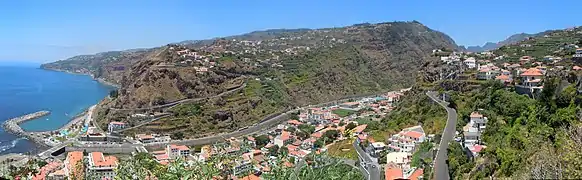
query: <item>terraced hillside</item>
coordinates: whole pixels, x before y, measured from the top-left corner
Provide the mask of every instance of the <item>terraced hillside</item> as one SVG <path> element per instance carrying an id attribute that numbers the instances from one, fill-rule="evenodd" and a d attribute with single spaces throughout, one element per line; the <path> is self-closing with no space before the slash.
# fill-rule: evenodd
<path id="1" fill-rule="evenodd" d="M 534 36 L 519 42 L 501 47 L 493 52 L 497 55 L 503 55 L 505 60 L 510 61 L 516 61 L 523 56 L 530 56 L 538 60 L 543 60 L 545 56 L 549 56 L 560 57 L 564 59 L 570 59 L 575 52 L 577 46 L 582 46 L 582 27 L 577 27 L 575 28 L 571 28 L 560 30 L 552 30 L 539 33 Z"/>

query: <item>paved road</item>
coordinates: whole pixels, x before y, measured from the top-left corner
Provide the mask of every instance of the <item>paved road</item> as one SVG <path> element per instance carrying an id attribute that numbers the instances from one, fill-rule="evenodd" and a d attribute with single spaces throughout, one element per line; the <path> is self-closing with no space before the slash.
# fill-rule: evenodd
<path id="1" fill-rule="evenodd" d="M 132 129 L 137 128 L 142 126 L 153 122 L 158 120 L 169 116 L 173 114 L 165 113 L 167 114 L 164 114 L 158 117 L 153 118 L 153 119 L 141 122 L 137 125 L 127 128 L 126 128 L 119 130 L 113 132 L 118 133 L 119 133 Z"/>
<path id="2" fill-rule="evenodd" d="M 377 162 L 358 145 L 357 141 L 354 141 L 353 145 L 357 152 L 360 160 L 361 161 L 360 163 L 364 165 L 364 171 L 366 171 L 365 175 L 365 177 L 366 175 L 368 180 L 380 180 L 381 178 L 381 173 L 380 166 Z"/>
<path id="3" fill-rule="evenodd" d="M 446 180 L 450 179 L 449 174 L 448 166 L 445 162 L 448 160 L 447 151 L 449 143 L 454 138 L 455 132 L 455 127 L 457 123 L 457 114 L 455 109 L 448 107 L 448 103 L 443 101 L 438 98 L 438 93 L 434 92 L 427 92 L 426 95 L 430 97 L 434 101 L 446 109 L 448 116 L 446 125 L 442 135 L 435 160 L 434 171 L 434 178 L 437 180 Z"/>
<path id="4" fill-rule="evenodd" d="M 187 145 L 191 146 L 196 145 L 203 145 L 210 144 L 224 140 L 233 137 L 238 137 L 264 131 L 283 122 L 288 119 L 283 117 L 285 117 L 293 112 L 298 111 L 295 109 L 280 114 L 276 116 L 263 121 L 259 123 L 241 130 L 238 130 L 233 132 L 206 137 L 195 139 L 181 140 L 171 141 L 170 143 L 172 144 Z M 157 143 L 155 144 L 145 144 L 145 146 L 155 146 L 164 145 L 168 143 Z"/>

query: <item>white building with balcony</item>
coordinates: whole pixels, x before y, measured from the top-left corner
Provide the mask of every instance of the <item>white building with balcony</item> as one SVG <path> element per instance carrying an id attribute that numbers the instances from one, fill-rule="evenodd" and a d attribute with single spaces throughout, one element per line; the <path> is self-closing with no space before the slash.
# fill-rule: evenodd
<path id="1" fill-rule="evenodd" d="M 403 129 L 400 133 L 394 135 L 389 139 L 387 140 L 389 141 L 388 150 L 392 152 L 406 152 L 411 153 L 415 151 L 417 145 L 425 141 L 426 137 L 425 133 L 422 127 L 420 126 L 413 126 L 415 127 L 411 127 Z"/>

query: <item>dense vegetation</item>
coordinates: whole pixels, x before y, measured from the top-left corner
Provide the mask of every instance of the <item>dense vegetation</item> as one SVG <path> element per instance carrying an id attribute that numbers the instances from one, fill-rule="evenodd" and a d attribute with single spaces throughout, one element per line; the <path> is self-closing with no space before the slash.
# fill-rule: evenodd
<path id="1" fill-rule="evenodd" d="M 551 78 L 544 83 L 544 88 L 540 96 L 536 99 L 531 99 L 524 95 L 519 95 L 514 92 L 505 89 L 498 82 L 492 82 L 485 85 L 480 90 L 453 96 L 457 105 L 460 116 L 465 124 L 468 120 L 468 116 L 471 111 L 481 109 L 482 113 L 490 119 L 482 138 L 487 146 L 482 153 L 482 157 L 470 161 L 460 156 L 464 153 L 459 153 L 456 146 L 452 146 L 449 159 L 455 160 L 449 162 L 452 177 L 458 179 L 496 177 L 548 179 L 578 178 L 582 176 L 582 153 L 578 150 L 581 148 L 582 126 L 579 115 L 582 102 L 582 97 L 573 85 L 565 86 L 560 86 L 561 78 Z M 475 166 L 465 164 L 476 164 Z"/>
<path id="2" fill-rule="evenodd" d="M 214 156 L 208 162 L 197 162 L 190 164 L 180 160 L 174 161 L 165 166 L 158 163 L 148 154 L 139 153 L 128 160 L 121 161 L 117 170 L 117 174 L 116 179 L 121 179 L 125 180 L 130 179 L 155 179 L 164 180 L 185 179 L 207 180 L 214 179 L 230 179 L 229 176 L 234 168 L 233 160 L 240 157 L 219 154 Z M 360 171 L 350 165 L 344 164 L 336 160 L 327 157 L 323 155 L 309 155 L 307 159 L 309 164 L 304 163 L 301 167 L 289 167 L 284 165 L 287 161 L 285 157 L 280 157 L 275 163 L 271 165 L 271 171 L 266 172 L 261 175 L 262 178 L 270 180 L 289 180 L 312 179 L 337 179 L 348 180 L 365 179 Z M 238 177 L 246 176 L 248 174 L 239 174 Z"/>

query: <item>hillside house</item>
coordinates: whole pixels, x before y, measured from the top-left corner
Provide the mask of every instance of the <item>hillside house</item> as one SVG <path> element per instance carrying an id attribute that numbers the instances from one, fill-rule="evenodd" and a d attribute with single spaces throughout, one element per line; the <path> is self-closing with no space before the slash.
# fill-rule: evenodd
<path id="1" fill-rule="evenodd" d="M 529 69 L 528 69 L 524 72 L 520 74 L 521 79 L 522 77 L 522 81 L 521 85 L 532 88 L 536 87 L 540 87 L 543 76 L 543 74 L 541 70 L 535 68 L 531 68 Z"/>
<path id="2" fill-rule="evenodd" d="M 470 115 L 470 120 L 468 124 L 463 127 L 464 144 L 467 147 L 471 147 L 475 145 L 480 143 L 481 137 L 482 132 L 485 130 L 488 119 L 478 112 L 472 112 Z"/>
<path id="3" fill-rule="evenodd" d="M 467 67 L 471 69 L 476 68 L 476 62 L 475 58 L 471 57 L 466 60 L 462 62 L 467 66 Z"/>
<path id="4" fill-rule="evenodd" d="M 122 129 L 126 127 L 126 124 L 122 122 L 113 121 L 108 124 L 108 132 L 111 132 Z"/>
<path id="5" fill-rule="evenodd" d="M 389 144 L 388 146 L 388 150 L 392 152 L 406 152 L 411 153 L 415 150 L 417 145 L 425 141 L 426 137 L 425 133 L 422 127 L 420 126 L 413 126 L 415 127 L 411 127 L 403 129 L 400 133 L 393 135 L 392 137 L 388 139 Z"/>
<path id="6" fill-rule="evenodd" d="M 173 159 L 180 158 L 185 158 L 189 156 L 190 154 L 190 150 L 187 146 L 181 145 L 167 145 L 165 150 L 169 157 Z"/>
<path id="7" fill-rule="evenodd" d="M 291 136 L 290 132 L 283 130 L 281 134 L 274 138 L 274 144 L 280 147 L 282 147 L 293 142 L 294 140 Z"/>
<path id="8" fill-rule="evenodd" d="M 410 164 L 412 160 L 412 155 L 411 153 L 403 152 L 391 152 L 386 155 L 386 163 L 394 163 L 398 167 L 404 170 L 406 170 L 410 169 Z"/>
<path id="9" fill-rule="evenodd" d="M 499 75 L 500 73 L 499 71 L 488 68 L 483 68 L 481 69 L 480 69 L 476 76 L 476 79 L 481 80 L 488 80 L 493 79 Z"/>
<path id="10" fill-rule="evenodd" d="M 500 81 L 502 83 L 506 85 L 510 84 L 512 82 L 512 78 L 509 75 L 501 74 L 502 75 L 498 75 L 495 79 Z"/>

